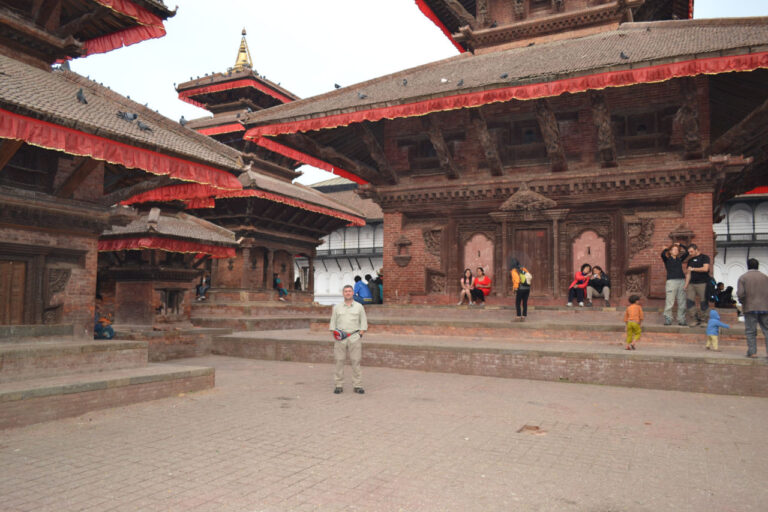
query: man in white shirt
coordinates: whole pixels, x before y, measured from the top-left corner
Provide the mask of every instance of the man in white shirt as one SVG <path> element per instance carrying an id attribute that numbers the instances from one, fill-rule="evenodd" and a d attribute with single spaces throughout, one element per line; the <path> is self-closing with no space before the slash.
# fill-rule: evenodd
<path id="1" fill-rule="evenodd" d="M 354 300 L 354 289 L 350 284 L 343 287 L 344 301 L 333 307 L 329 328 L 334 335 L 335 341 L 334 346 L 335 368 L 334 378 L 335 382 L 334 393 L 338 394 L 343 392 L 345 358 L 348 351 L 352 369 L 352 379 L 354 393 L 363 394 L 361 365 L 360 367 L 362 348 L 362 336 L 368 328 L 366 315 L 364 307 Z M 342 340 L 336 335 L 340 331 L 348 335 Z"/>

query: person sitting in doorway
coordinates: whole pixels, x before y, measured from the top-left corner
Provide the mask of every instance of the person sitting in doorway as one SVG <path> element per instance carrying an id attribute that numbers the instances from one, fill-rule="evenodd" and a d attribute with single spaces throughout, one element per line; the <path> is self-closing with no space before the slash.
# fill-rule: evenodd
<path id="1" fill-rule="evenodd" d="M 206 293 L 210 288 L 210 277 L 206 271 L 201 277 L 201 281 L 196 287 L 196 301 L 202 301 L 207 299 Z"/>
<path id="2" fill-rule="evenodd" d="M 489 276 L 485 275 L 484 270 L 481 266 L 476 269 L 475 288 L 471 291 L 471 295 L 475 303 L 485 303 L 485 298 L 491 293 L 491 280 Z"/>
<path id="3" fill-rule="evenodd" d="M 297 276 L 295 281 L 294 284 L 294 290 L 297 291 L 302 291 L 301 278 Z"/>
<path id="4" fill-rule="evenodd" d="M 372 300 L 370 304 L 380 304 L 381 302 L 379 297 L 379 293 L 378 286 L 370 274 L 365 274 L 366 285 L 370 292 Z"/>
<path id="5" fill-rule="evenodd" d="M 474 287 L 475 278 L 474 278 L 470 269 L 466 268 L 460 281 L 461 290 L 460 295 L 460 299 L 457 305 L 463 305 L 465 297 L 469 305 L 473 305 L 472 291 Z"/>
<path id="6" fill-rule="evenodd" d="M 361 304 L 370 304 L 373 302 L 373 298 L 370 289 L 360 276 L 355 276 L 354 279 L 355 283 L 353 291 L 354 291 L 353 299 L 357 302 Z"/>
<path id="7" fill-rule="evenodd" d="M 103 297 L 100 295 L 96 295 L 96 302 L 94 320 L 94 339 L 99 339 L 110 340 L 116 335 L 112 326 L 112 315 L 106 311 L 103 302 Z"/>
<path id="8" fill-rule="evenodd" d="M 610 308 L 610 278 L 598 265 L 594 266 L 586 289 L 587 299 L 587 306 L 592 307 L 593 305 L 592 300 L 593 296 L 603 297 L 605 300 L 605 306 Z"/>
<path id="9" fill-rule="evenodd" d="M 585 290 L 588 285 L 592 269 L 590 264 L 585 263 L 581 267 L 580 271 L 576 271 L 574 281 L 569 285 L 569 290 L 567 306 L 572 306 L 574 299 L 578 301 L 579 306 L 584 306 L 584 302 Z"/>
<path id="10" fill-rule="evenodd" d="M 274 272 L 273 277 L 273 288 L 278 291 L 278 300 L 285 302 L 285 298 L 288 296 L 288 291 L 282 286 L 281 281 L 278 274 Z"/>

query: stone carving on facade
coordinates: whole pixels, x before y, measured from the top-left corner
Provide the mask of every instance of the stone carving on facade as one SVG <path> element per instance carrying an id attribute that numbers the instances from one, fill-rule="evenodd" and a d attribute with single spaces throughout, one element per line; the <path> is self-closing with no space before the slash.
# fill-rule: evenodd
<path id="1" fill-rule="evenodd" d="M 545 144 L 547 155 L 551 162 L 551 167 L 553 171 L 561 171 L 566 170 L 567 166 L 563 144 L 557 120 L 554 112 L 546 100 L 542 99 L 535 102 L 536 118 Z"/>
<path id="2" fill-rule="evenodd" d="M 633 221 L 628 221 L 627 226 L 627 230 L 630 254 L 635 254 L 645 249 L 651 245 L 651 238 L 653 234 L 655 225 L 653 219 L 647 218 L 641 218 Z"/>
<path id="3" fill-rule="evenodd" d="M 434 256 L 440 257 L 441 255 L 442 229 L 436 228 L 428 228 L 423 230 L 423 237 L 426 249 L 428 253 Z"/>
<path id="4" fill-rule="evenodd" d="M 507 199 L 499 208 L 502 211 L 512 212 L 517 211 L 533 211 L 549 209 L 556 207 L 557 203 L 549 198 L 529 189 L 527 184 L 523 183 L 518 190 Z"/>
<path id="5" fill-rule="evenodd" d="M 625 293 L 630 294 L 637 294 L 643 296 L 648 296 L 648 283 L 649 267 L 639 267 L 641 268 L 628 269 L 625 275 L 624 286 Z"/>
<path id="6" fill-rule="evenodd" d="M 43 312 L 43 324 L 53 324 L 61 322 L 62 307 L 64 302 L 62 298 L 56 296 L 65 290 L 71 275 L 71 269 L 67 268 L 49 268 L 47 271 L 47 290 L 46 305 Z"/>
<path id="7" fill-rule="evenodd" d="M 411 259 L 410 251 L 410 247 L 412 243 L 405 235 L 401 235 L 398 239 L 394 244 L 397 248 L 397 252 L 393 258 L 396 264 L 401 267 L 405 267 L 410 263 Z"/>
<path id="8" fill-rule="evenodd" d="M 485 28 L 488 24 L 487 18 L 488 10 L 488 0 L 476 0 L 476 16 L 478 24 L 481 28 Z"/>
<path id="9" fill-rule="evenodd" d="M 685 223 L 683 223 L 669 233 L 669 237 L 673 243 L 680 243 L 686 246 L 690 244 L 695 236 L 695 234 L 691 228 Z"/>
<path id="10" fill-rule="evenodd" d="M 427 293 L 436 294 L 442 294 L 446 292 L 447 288 L 447 279 L 445 273 L 440 271 L 427 268 Z"/>
<path id="11" fill-rule="evenodd" d="M 517 19 L 523 19 L 525 16 L 525 4 L 524 0 L 514 0 L 513 9 L 514 14 Z"/>

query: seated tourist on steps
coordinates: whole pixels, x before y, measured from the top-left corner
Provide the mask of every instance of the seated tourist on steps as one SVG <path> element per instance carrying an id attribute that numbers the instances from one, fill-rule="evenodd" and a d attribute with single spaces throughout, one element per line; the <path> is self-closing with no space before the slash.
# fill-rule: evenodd
<path id="1" fill-rule="evenodd" d="M 371 304 L 373 300 L 370 289 L 368 288 L 367 284 L 363 282 L 361 276 L 355 276 L 354 279 L 355 283 L 354 288 L 354 293 L 353 300 L 361 304 Z"/>
<path id="2" fill-rule="evenodd" d="M 476 269 L 475 285 L 475 289 L 470 292 L 475 302 L 485 303 L 485 297 L 491 293 L 491 280 L 489 276 L 485 275 L 484 270 L 481 266 Z"/>
<path id="3" fill-rule="evenodd" d="M 585 263 L 581 267 L 580 271 L 576 271 L 574 281 L 569 285 L 569 290 L 567 306 L 572 306 L 574 299 L 578 301 L 579 306 L 584 306 L 584 300 L 585 290 L 589 282 L 591 271 L 592 269 L 590 264 Z"/>
<path id="4" fill-rule="evenodd" d="M 598 266 L 594 266 L 586 289 L 587 299 L 587 306 L 591 307 L 593 296 L 603 297 L 605 300 L 605 306 L 610 308 L 610 277 Z"/>
<path id="5" fill-rule="evenodd" d="M 462 305 L 465 297 L 469 305 L 473 305 L 472 291 L 474 288 L 474 284 L 475 280 L 470 269 L 465 269 L 462 277 L 460 280 L 460 288 L 461 286 L 460 299 L 457 305 Z"/>
<path id="6" fill-rule="evenodd" d="M 278 297 L 280 301 L 285 301 L 285 298 L 288 294 L 288 290 L 281 286 L 281 281 L 277 273 L 274 273 L 273 278 L 273 288 L 278 291 Z"/>

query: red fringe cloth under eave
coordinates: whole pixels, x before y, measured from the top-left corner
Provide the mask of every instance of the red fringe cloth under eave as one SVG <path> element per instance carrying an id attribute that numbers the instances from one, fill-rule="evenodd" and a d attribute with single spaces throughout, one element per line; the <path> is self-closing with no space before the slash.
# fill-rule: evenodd
<path id="1" fill-rule="evenodd" d="M 352 225 L 361 226 L 365 225 L 365 219 L 328 208 L 278 194 L 254 189 L 232 190 L 222 190 L 198 184 L 181 184 L 162 187 L 138 194 L 120 203 L 124 205 L 130 205 L 149 202 L 166 202 L 178 200 L 185 201 L 188 209 L 207 208 L 215 207 L 212 203 L 213 199 L 221 199 L 243 197 L 255 197 L 276 202 L 350 222 Z"/>
<path id="2" fill-rule="evenodd" d="M 427 6 L 424 0 L 416 0 L 416 4 L 423 14 L 435 24 L 446 36 L 457 49 L 459 52 L 463 53 L 468 51 L 460 45 L 453 37 L 451 33 L 437 17 L 429 6 Z"/>
<path id="3" fill-rule="evenodd" d="M 248 87 L 252 87 L 284 103 L 288 103 L 294 100 L 272 89 L 252 78 L 245 78 L 224 83 L 198 87 L 180 92 L 178 96 L 182 100 L 197 106 L 202 106 L 202 104 L 191 98 L 193 96 Z"/>
<path id="4" fill-rule="evenodd" d="M 131 27 L 109 34 L 85 41 L 84 46 L 87 55 L 102 53 L 150 39 L 162 37 L 166 34 L 162 19 L 143 8 L 128 0 L 93 0 L 96 2 L 120 14 L 136 21 L 140 26 Z"/>
<path id="5" fill-rule="evenodd" d="M 532 84 L 513 86 L 437 98 L 410 103 L 282 123 L 253 127 L 245 133 L 244 138 L 262 145 L 260 137 L 340 127 L 364 121 L 376 122 L 380 120 L 421 116 L 433 112 L 479 107 L 486 104 L 516 100 L 529 100 L 558 96 L 565 93 L 580 93 L 589 90 L 599 90 L 611 87 L 621 87 L 639 84 L 663 82 L 674 78 L 739 71 L 752 71 L 759 68 L 768 68 L 768 51 L 752 54 L 707 58 L 596 74 Z"/>
<path id="6" fill-rule="evenodd" d="M 23 116 L 0 109 L 0 138 L 20 140 L 26 143 L 48 149 L 58 150 L 72 155 L 89 157 L 130 168 L 137 168 L 156 175 L 166 175 L 179 180 L 205 184 L 224 189 L 242 189 L 242 185 L 235 176 L 223 170 L 140 148 L 51 123 Z"/>
<path id="7" fill-rule="evenodd" d="M 155 249 L 170 252 L 199 254 L 209 255 L 213 258 L 234 258 L 236 254 L 235 248 L 218 246 L 194 242 L 156 237 L 139 237 L 135 238 L 125 238 L 102 240 L 98 240 L 98 252 L 107 252 L 127 250 L 150 250 Z"/>
<path id="8" fill-rule="evenodd" d="M 207 128 L 195 129 L 198 133 L 209 136 L 214 135 L 226 133 L 232 133 L 241 131 L 245 131 L 245 127 L 241 124 L 229 124 Z"/>

